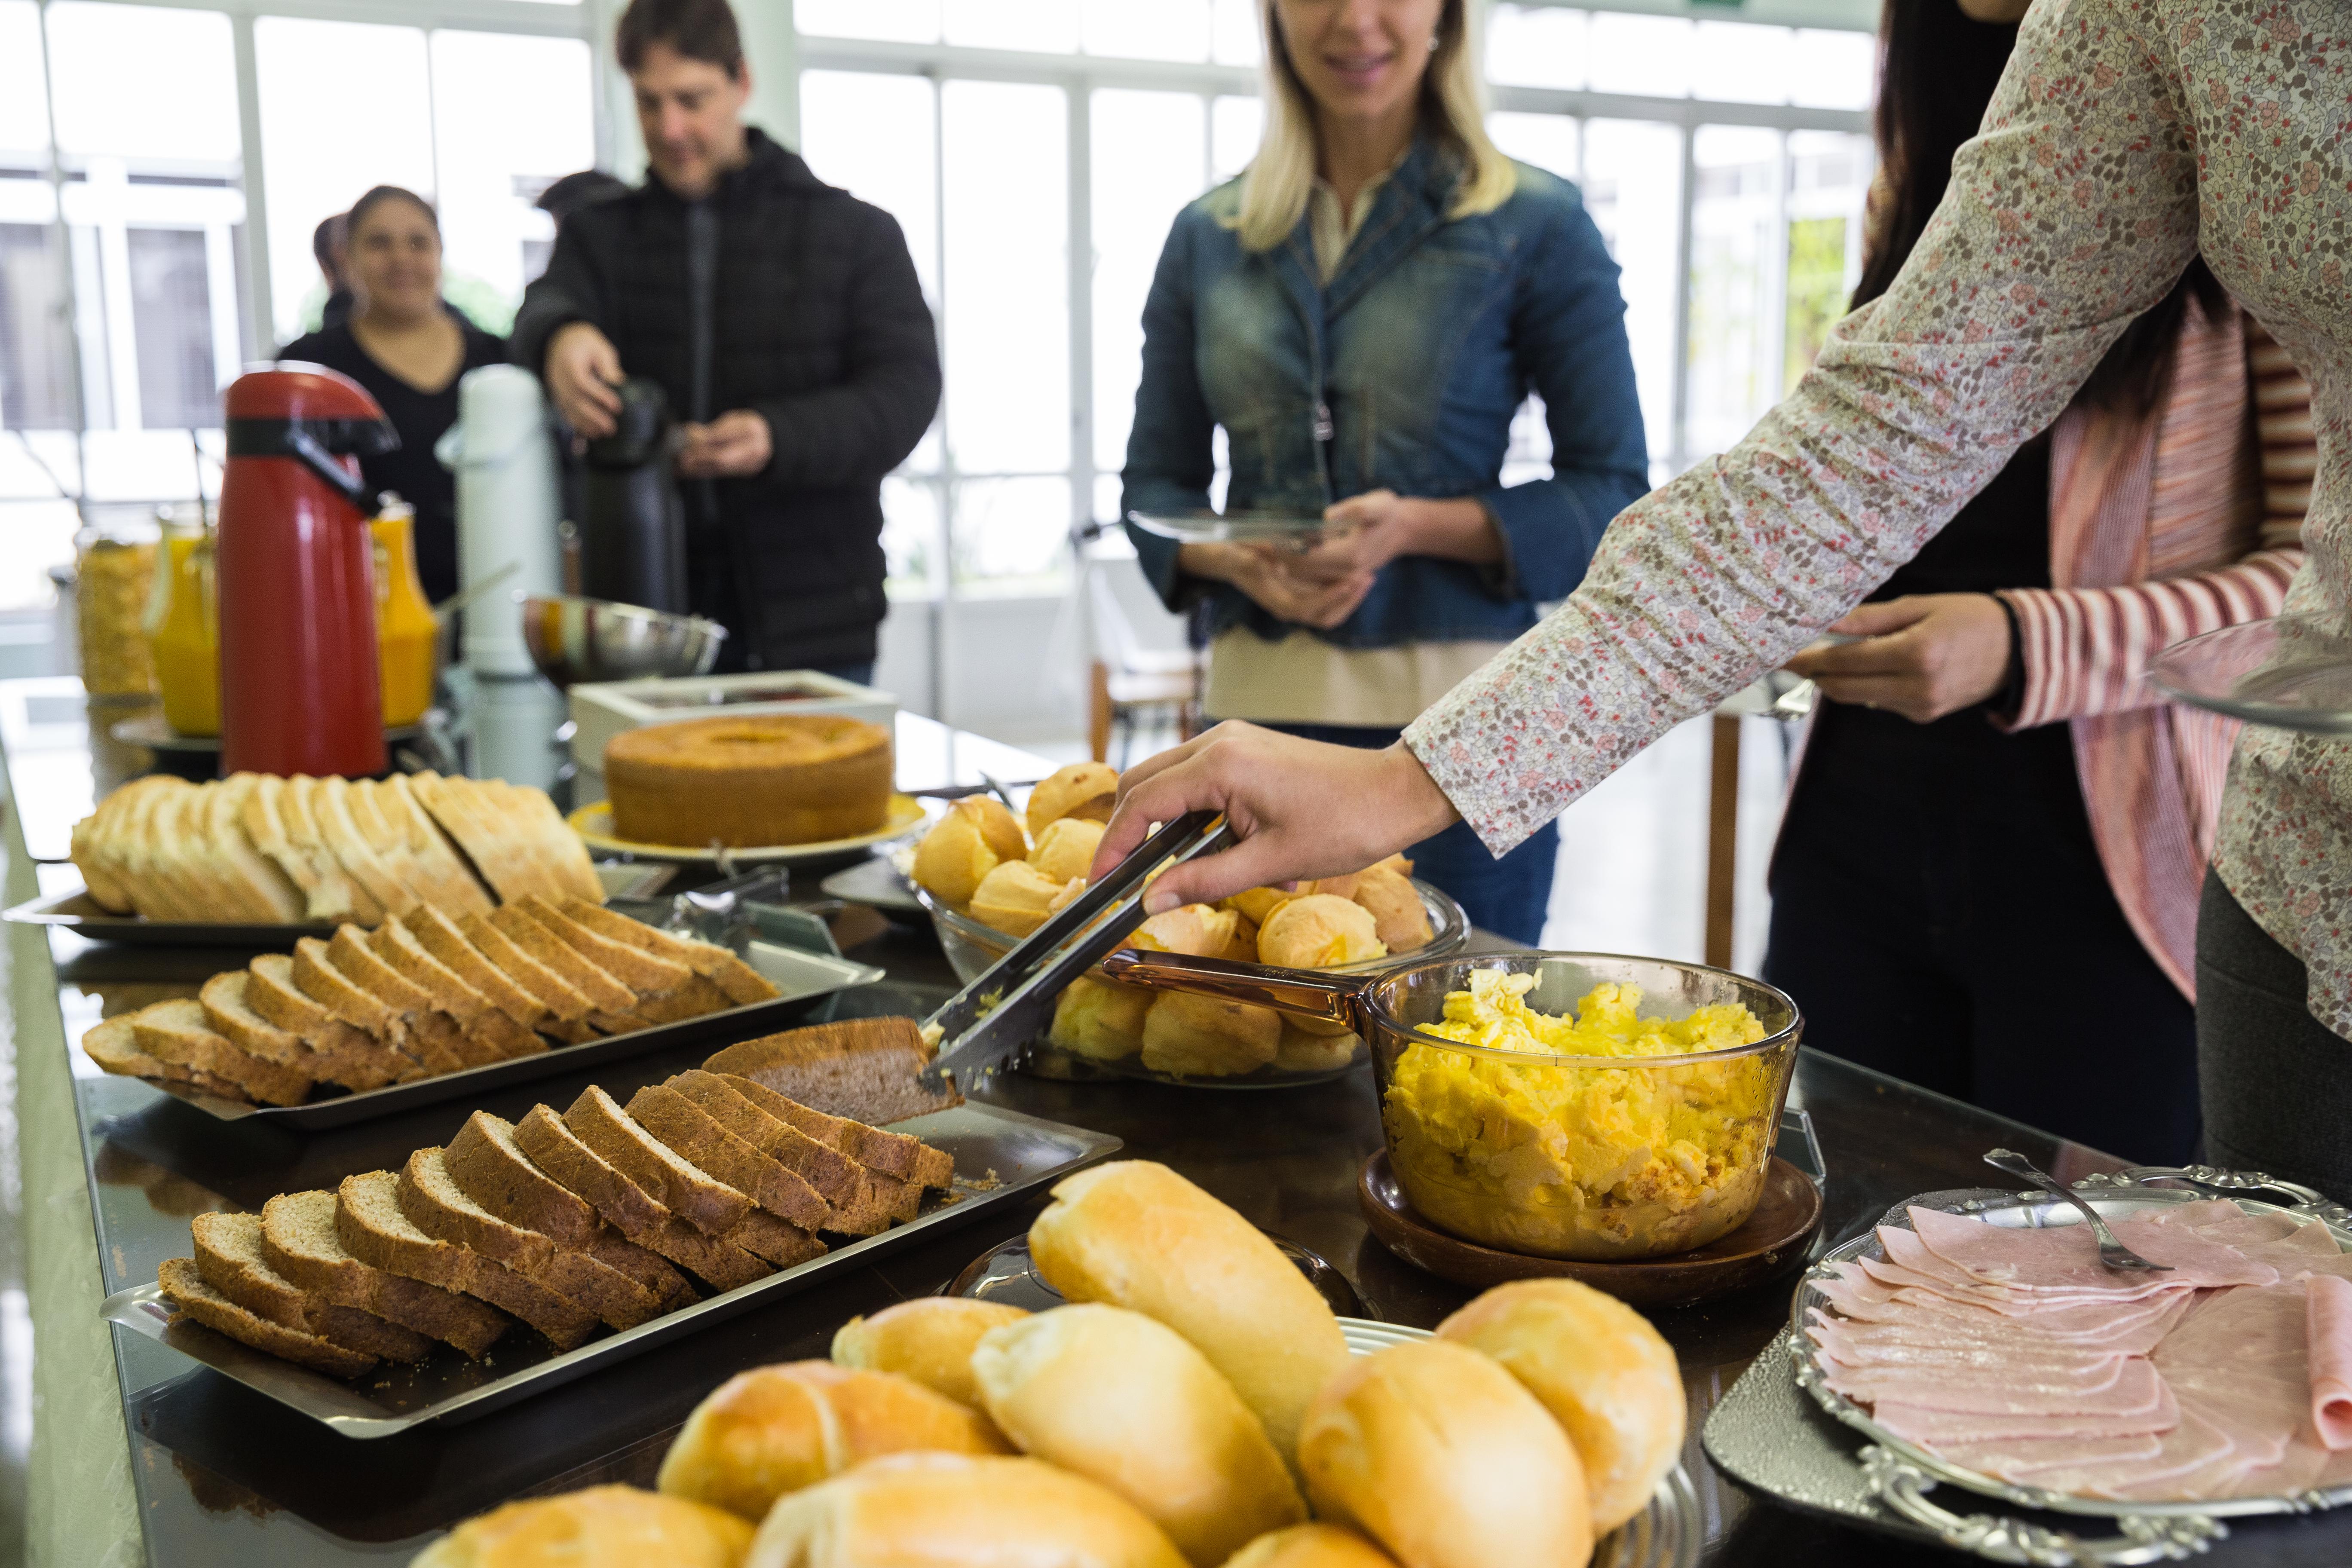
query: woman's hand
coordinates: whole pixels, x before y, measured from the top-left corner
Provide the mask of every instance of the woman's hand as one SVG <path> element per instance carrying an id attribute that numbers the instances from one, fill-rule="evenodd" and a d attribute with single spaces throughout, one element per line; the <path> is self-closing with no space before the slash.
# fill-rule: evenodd
<path id="1" fill-rule="evenodd" d="M 1287 623 L 1320 629 L 1335 627 L 1351 616 L 1374 584 L 1376 572 L 1358 571 L 1326 581 L 1310 580 L 1293 571 L 1293 558 L 1259 546 L 1230 543 L 1190 543 L 1181 547 L 1180 567 L 1190 574 L 1229 584 L 1274 616 Z"/>
<path id="2" fill-rule="evenodd" d="M 1120 779 L 1118 805 L 1089 875 L 1097 881 L 1141 844 L 1154 826 L 1202 808 L 1223 811 L 1242 840 L 1236 847 L 1171 869 L 1155 881 L 1145 907 L 1153 915 L 1189 902 L 1211 902 L 1250 888 L 1357 871 L 1450 826 L 1460 816 L 1411 752 L 1401 742 L 1377 752 L 1308 741 L 1230 721 L 1129 769 Z"/>
<path id="3" fill-rule="evenodd" d="M 1789 660 L 1787 669 L 1814 680 L 1823 694 L 1833 700 L 1890 710 L 1922 724 L 1984 701 L 1999 690 L 2010 667 L 2009 619 L 1997 598 L 1988 593 L 1906 595 L 1885 603 L 1865 604 L 1827 629 L 1862 639 L 1835 647 L 1809 648 Z"/>
<path id="4" fill-rule="evenodd" d="M 1378 571 L 1401 555 L 1422 555 L 1487 564 L 1502 559 L 1501 539 L 1483 507 L 1474 500 L 1405 498 L 1383 488 L 1354 496 L 1326 508 L 1324 517 L 1331 531 L 1308 548 L 1289 558 L 1290 569 L 1297 577 L 1314 582 L 1331 582 Z"/>
<path id="5" fill-rule="evenodd" d="M 549 342 L 544 366 L 546 385 L 564 419 L 578 436 L 594 440 L 613 433 L 622 403 L 615 389 L 625 378 L 616 348 L 597 327 L 585 321 L 572 321 L 559 329 Z"/>
<path id="6" fill-rule="evenodd" d="M 688 423 L 679 428 L 682 438 L 674 464 L 678 476 L 690 479 L 741 477 L 758 474 L 767 468 L 772 455 L 772 434 L 765 417 L 755 411 L 739 410 L 722 415 L 707 425 Z"/>

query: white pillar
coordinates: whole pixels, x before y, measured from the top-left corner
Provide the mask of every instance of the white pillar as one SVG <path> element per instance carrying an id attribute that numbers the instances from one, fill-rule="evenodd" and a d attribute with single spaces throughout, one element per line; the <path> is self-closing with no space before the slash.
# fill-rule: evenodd
<path id="1" fill-rule="evenodd" d="M 797 151 L 800 142 L 797 37 L 791 0 L 733 0 L 754 89 L 746 117 L 784 145 Z"/>

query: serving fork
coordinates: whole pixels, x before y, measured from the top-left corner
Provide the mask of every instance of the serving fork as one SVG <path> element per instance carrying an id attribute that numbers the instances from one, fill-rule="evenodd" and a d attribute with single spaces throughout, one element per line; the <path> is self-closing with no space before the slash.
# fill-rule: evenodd
<path id="1" fill-rule="evenodd" d="M 1985 1153 L 1984 1162 L 2009 1173 L 2027 1179 L 2044 1190 L 2074 1205 L 2083 1214 L 2097 1239 L 2099 1261 L 2107 1268 L 2121 1270 L 2172 1271 L 2170 1267 L 2147 1260 L 2119 1242 L 2095 1208 L 2069 1187 L 2044 1173 L 2021 1154 L 2004 1149 L 1995 1149 Z"/>

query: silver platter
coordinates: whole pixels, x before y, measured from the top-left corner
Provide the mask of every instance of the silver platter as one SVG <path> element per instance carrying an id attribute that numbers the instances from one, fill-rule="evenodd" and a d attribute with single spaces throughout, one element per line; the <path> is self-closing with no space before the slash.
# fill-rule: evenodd
<path id="1" fill-rule="evenodd" d="M 2352 1503 L 2352 1487 L 2286 1495 L 2161 1503 L 2109 1500 L 2024 1487 L 1958 1466 L 1883 1428 L 1864 1408 L 1828 1386 L 1819 1348 L 1803 1331 L 1810 1309 L 1834 1310 L 1818 1283 L 1832 1277 L 1831 1264 L 1882 1256 L 1874 1231 L 1832 1249 L 1806 1272 L 1791 1296 L 1790 1354 L 1796 1382 L 1829 1415 L 1871 1439 L 1858 1458 L 1874 1496 L 1900 1517 L 1937 1535 L 1946 1544 L 2000 1563 L 2134 1565 L 2187 1558 L 2229 1534 L 2226 1518 L 2314 1511 Z M 2197 1167 L 2134 1169 L 2074 1184 L 2105 1218 L 2130 1217 L 2213 1195 L 2226 1196 L 2250 1215 L 2282 1213 L 2326 1225 L 2341 1248 L 2352 1251 L 2352 1215 L 2313 1191 L 2260 1174 Z M 2021 1520 L 1987 1514 L 1958 1515 L 1928 1500 L 1927 1492 L 1947 1483 L 2030 1510 L 2114 1521 L 2119 1534 L 2091 1541 Z M 2045 1227 L 2081 1223 L 2075 1210 L 2056 1199 L 2030 1194 L 2009 1199 L 1963 1202 L 1948 1209 L 2007 1227 Z M 2297 1200 L 2284 1205 L 2240 1195 L 2251 1190 L 2275 1190 Z M 2210 1191 L 2193 1192 L 2146 1186 L 2158 1180 L 2187 1181 Z"/>

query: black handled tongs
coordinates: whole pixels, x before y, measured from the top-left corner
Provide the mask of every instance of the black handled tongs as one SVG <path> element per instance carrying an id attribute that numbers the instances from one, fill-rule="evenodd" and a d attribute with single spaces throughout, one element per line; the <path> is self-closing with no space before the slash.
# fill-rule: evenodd
<path id="1" fill-rule="evenodd" d="M 925 1027 L 940 1030 L 940 1048 L 921 1077 L 926 1088 L 964 1089 L 1024 1051 L 1050 1023 L 1058 994 L 1068 984 L 1121 945 L 1142 921 L 1147 880 L 1163 863 L 1184 860 L 1225 847 L 1233 837 L 1221 814 L 1198 811 L 1162 826 L 1099 882 L 1050 919 L 929 1017 Z"/>

